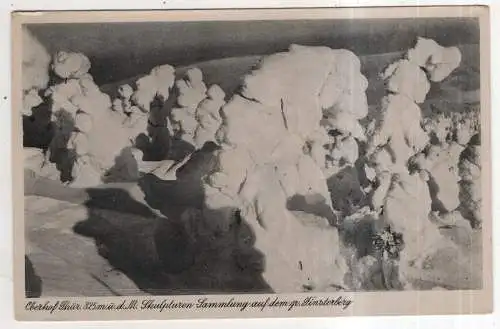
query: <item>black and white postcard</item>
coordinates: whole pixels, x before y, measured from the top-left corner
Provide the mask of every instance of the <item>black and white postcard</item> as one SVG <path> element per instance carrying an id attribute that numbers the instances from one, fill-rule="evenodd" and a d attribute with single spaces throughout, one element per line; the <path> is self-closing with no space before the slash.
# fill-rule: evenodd
<path id="1" fill-rule="evenodd" d="M 248 317 L 285 317 L 491 313 L 492 307 L 490 112 L 488 8 L 479 6 L 424 7 L 137 11 L 13 12 L 12 16 L 15 236 L 15 291 L 16 317 L 20 320 L 103 320 Z"/>

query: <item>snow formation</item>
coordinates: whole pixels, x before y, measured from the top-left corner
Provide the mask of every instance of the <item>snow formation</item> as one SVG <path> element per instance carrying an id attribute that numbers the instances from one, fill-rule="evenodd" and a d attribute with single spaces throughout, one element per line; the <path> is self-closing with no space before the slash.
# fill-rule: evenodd
<path id="1" fill-rule="evenodd" d="M 450 246 L 441 234 L 439 225 L 465 225 L 466 219 L 475 228 L 481 224 L 480 143 L 479 114 L 475 108 L 457 112 L 434 112 L 424 117 L 421 108 L 433 84 L 443 81 L 461 64 L 461 54 L 457 47 L 444 47 L 430 39 L 418 38 L 414 47 L 401 58 L 388 66 L 379 76 L 385 83 L 385 95 L 373 111 L 368 106 L 366 94 L 368 81 L 362 73 L 360 59 L 350 50 L 291 45 L 287 51 L 263 57 L 258 66 L 245 76 L 240 89 L 229 96 L 216 84 L 206 86 L 201 69 L 191 67 L 177 80 L 175 67 L 159 65 L 133 83 L 121 83 L 113 100 L 101 91 L 89 73 L 91 63 L 85 55 L 66 51 L 58 52 L 51 58 L 26 30 L 23 42 L 31 44 L 23 58 L 24 114 L 49 99 L 56 132 L 49 148 L 50 161 L 71 164 L 70 183 L 75 186 L 90 186 L 113 180 L 136 180 L 143 162 L 142 155 L 135 142 L 140 134 L 148 135 L 153 111 L 165 121 L 174 136 L 202 151 L 210 142 L 216 146 L 209 164 L 201 164 L 191 179 L 180 172 L 184 165 L 196 167 L 195 152 L 179 163 L 167 159 L 154 170 L 168 172 L 168 179 L 183 182 L 186 191 L 201 185 L 203 192 L 201 209 L 188 208 L 181 217 L 188 234 L 209 235 L 222 242 L 230 237 L 240 255 L 249 255 L 256 249 L 265 256 L 264 279 L 275 292 L 324 291 L 335 289 L 412 289 L 415 270 L 422 270 L 427 258 L 436 249 Z M 38 150 L 26 150 L 26 156 L 29 169 L 43 166 L 46 157 Z M 57 79 L 49 86 L 49 67 Z"/>

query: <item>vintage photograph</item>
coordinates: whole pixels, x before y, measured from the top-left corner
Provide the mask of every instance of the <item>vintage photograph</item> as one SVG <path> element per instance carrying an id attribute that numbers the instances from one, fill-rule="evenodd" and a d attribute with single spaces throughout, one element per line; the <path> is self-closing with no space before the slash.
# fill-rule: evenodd
<path id="1" fill-rule="evenodd" d="M 480 18 L 443 16 L 434 17 L 346 18 L 284 18 L 216 19 L 23 23 L 16 43 L 20 43 L 19 104 L 12 112 L 19 118 L 24 170 L 24 213 L 22 243 L 24 250 L 24 296 L 27 301 L 38 298 L 274 294 L 479 290 L 484 288 L 484 226 L 492 220 L 484 207 L 484 163 L 490 155 L 482 148 L 484 136 L 482 89 Z"/>

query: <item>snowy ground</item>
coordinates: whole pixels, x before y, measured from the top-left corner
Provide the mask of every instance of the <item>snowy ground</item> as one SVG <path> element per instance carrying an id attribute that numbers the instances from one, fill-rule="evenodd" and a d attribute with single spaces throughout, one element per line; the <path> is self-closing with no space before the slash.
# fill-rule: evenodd
<path id="1" fill-rule="evenodd" d="M 258 267 L 263 265 L 265 256 L 257 251 L 253 254 L 235 255 L 229 241 L 199 241 L 194 252 L 185 242 L 182 231 L 176 227 L 176 221 L 164 218 L 180 218 L 184 203 L 192 203 L 182 196 L 188 195 L 197 202 L 193 191 L 177 182 L 163 181 L 152 175 L 145 175 L 136 183 L 122 183 L 87 191 L 92 200 L 83 205 L 33 196 L 25 197 L 26 254 L 27 278 L 32 296 L 82 296 L 250 292 L 269 292 L 274 291 L 262 277 Z M 443 227 L 439 230 L 454 242 L 455 247 L 441 249 L 425 265 L 425 269 L 414 274 L 421 279 L 414 285 L 422 289 L 442 288 L 447 289 L 481 289 L 482 275 L 482 247 L 481 230 L 471 230 L 458 226 Z M 460 109 L 464 103 L 477 103 L 479 86 L 478 45 L 461 45 L 462 63 L 452 76 L 430 91 L 422 108 L 425 116 L 435 103 L 447 103 L 452 110 Z M 206 85 L 218 84 L 230 96 L 240 83 L 243 75 L 259 61 L 258 56 L 225 59 L 193 64 L 203 71 Z M 396 59 L 401 53 L 390 53 L 361 56 L 362 72 L 368 79 L 367 99 L 371 107 L 383 96 L 383 84 L 377 76 L 381 69 Z M 226 260 L 245 256 L 251 267 L 243 268 L 236 263 Z M 101 90 L 111 95 L 120 83 L 102 86 Z M 186 68 L 177 70 L 177 75 L 182 75 Z M 192 259 L 193 252 L 197 253 L 197 262 Z M 24 129 L 37 129 L 28 125 Z M 373 282 L 373 289 L 379 285 Z"/>

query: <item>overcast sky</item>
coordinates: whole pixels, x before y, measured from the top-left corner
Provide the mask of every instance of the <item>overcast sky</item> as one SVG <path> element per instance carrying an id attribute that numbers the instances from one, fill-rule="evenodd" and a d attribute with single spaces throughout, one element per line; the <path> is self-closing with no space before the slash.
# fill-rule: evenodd
<path id="1" fill-rule="evenodd" d="M 479 43 L 479 28 L 476 19 L 460 18 L 438 19 L 428 19 L 338 20 L 214 22 L 162 22 L 87 24 L 48 24 L 27 26 L 51 53 L 59 50 L 78 51 L 87 55 L 92 61 L 92 72 L 98 85 L 119 80 L 149 71 L 153 66 L 161 64 L 186 65 L 205 60 L 236 56 L 269 54 L 287 49 L 292 42 L 307 45 L 325 45 L 334 48 L 347 48 L 359 55 L 405 50 L 412 46 L 416 36 L 430 37 L 446 46 L 460 44 Z"/>

